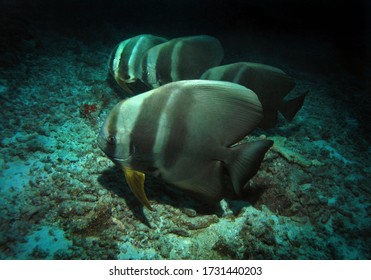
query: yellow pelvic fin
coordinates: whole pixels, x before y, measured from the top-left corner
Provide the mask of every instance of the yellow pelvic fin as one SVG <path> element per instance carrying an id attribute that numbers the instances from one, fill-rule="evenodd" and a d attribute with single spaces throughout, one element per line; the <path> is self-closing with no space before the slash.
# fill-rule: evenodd
<path id="1" fill-rule="evenodd" d="M 152 208 L 144 191 L 145 174 L 126 167 L 123 168 L 123 169 L 126 180 L 131 190 L 140 202 L 150 210 L 153 211 L 153 208 Z"/>

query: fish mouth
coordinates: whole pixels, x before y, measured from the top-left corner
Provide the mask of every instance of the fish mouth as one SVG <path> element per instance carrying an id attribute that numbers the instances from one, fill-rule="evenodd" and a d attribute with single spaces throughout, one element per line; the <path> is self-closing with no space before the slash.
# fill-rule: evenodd
<path id="1" fill-rule="evenodd" d="M 105 151 L 106 142 L 100 135 L 99 133 L 97 139 L 97 144 L 99 148 L 103 151 Z"/>

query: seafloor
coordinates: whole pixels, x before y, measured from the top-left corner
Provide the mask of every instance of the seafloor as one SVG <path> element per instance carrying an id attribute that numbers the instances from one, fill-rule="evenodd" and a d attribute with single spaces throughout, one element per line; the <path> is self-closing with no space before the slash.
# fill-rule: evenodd
<path id="1" fill-rule="evenodd" d="M 36 21 L 30 26 L 25 18 L 3 17 L 8 33 L 3 31 L 0 86 L 1 123 L 0 162 L 0 259 L 371 259 L 370 197 L 371 189 L 370 108 L 368 70 L 358 71 L 359 61 L 353 61 L 349 55 L 339 51 L 337 44 L 322 39 L 273 33 L 263 34 L 247 30 L 218 36 L 225 49 L 225 58 L 223 64 L 240 61 L 251 61 L 269 64 L 281 68 L 297 80 L 293 95 L 309 90 L 304 106 L 292 122 L 284 121 L 281 117 L 275 129 L 254 131 L 253 137 L 264 135 L 275 142 L 268 152 L 260 170 L 250 183 L 250 188 L 244 200 L 224 200 L 214 207 L 195 200 L 157 179 L 147 178 L 146 191 L 155 212 L 148 211 L 136 199 L 130 191 L 121 173 L 96 145 L 96 138 L 100 125 L 111 108 L 120 100 L 129 96 L 118 87 L 108 74 L 107 60 L 115 44 L 126 38 L 143 33 L 152 33 L 170 38 L 185 35 L 173 29 L 119 27 L 107 24 L 79 30 L 61 29 L 43 25 Z"/>

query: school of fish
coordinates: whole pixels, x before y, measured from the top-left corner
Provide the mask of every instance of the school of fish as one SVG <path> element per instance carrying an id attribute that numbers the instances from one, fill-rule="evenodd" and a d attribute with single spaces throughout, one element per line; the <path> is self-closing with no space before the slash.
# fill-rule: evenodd
<path id="1" fill-rule="evenodd" d="M 277 67 L 251 62 L 239 62 L 220 66 L 225 52 L 218 39 L 207 35 L 192 36 L 169 39 L 148 34 L 144 34 L 127 39 L 118 44 L 112 52 L 109 61 L 109 70 L 116 82 L 126 91 L 131 93 L 135 92 L 135 83 L 145 84 L 149 90 L 119 102 L 109 114 L 100 130 L 97 140 L 99 148 L 124 172 L 127 183 L 138 200 L 149 209 L 153 210 L 144 190 L 145 174 L 150 174 L 161 178 L 168 183 L 204 201 L 212 203 L 220 201 L 228 192 L 238 196 L 242 193 L 248 182 L 258 171 L 266 153 L 273 144 L 272 140 L 265 139 L 241 144 L 241 140 L 258 127 L 266 129 L 276 126 L 279 111 L 286 120 L 292 120 L 303 105 L 307 92 L 287 100 L 285 96 L 295 87 L 295 80 Z"/>

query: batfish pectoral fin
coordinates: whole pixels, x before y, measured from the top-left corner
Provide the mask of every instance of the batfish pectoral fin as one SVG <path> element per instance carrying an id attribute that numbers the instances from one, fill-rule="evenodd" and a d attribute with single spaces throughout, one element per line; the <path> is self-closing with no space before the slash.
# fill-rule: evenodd
<path id="1" fill-rule="evenodd" d="M 141 172 L 125 167 L 124 166 L 123 170 L 126 180 L 131 190 L 140 202 L 146 207 L 153 212 L 153 208 L 152 208 L 144 191 L 145 174 Z"/>

